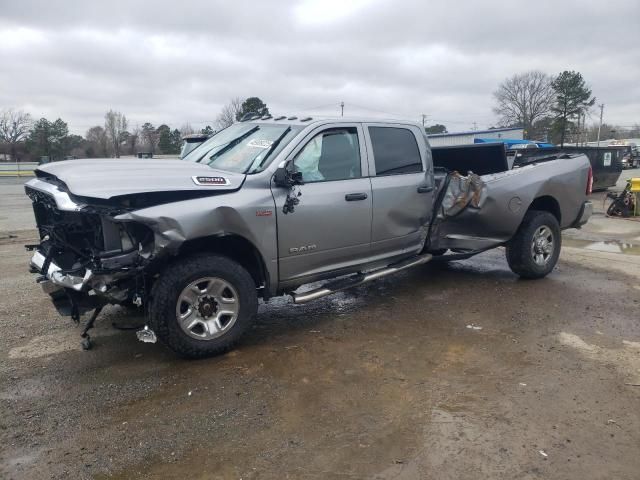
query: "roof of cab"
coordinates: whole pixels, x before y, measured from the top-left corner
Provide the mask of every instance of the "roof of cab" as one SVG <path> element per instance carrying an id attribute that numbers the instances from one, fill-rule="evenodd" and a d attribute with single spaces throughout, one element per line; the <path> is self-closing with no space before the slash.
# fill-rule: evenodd
<path id="1" fill-rule="evenodd" d="M 383 118 L 365 117 L 315 116 L 317 117 L 299 116 L 276 116 L 271 118 L 260 117 L 247 120 L 241 123 L 281 124 L 286 125 L 295 125 L 304 126 L 322 124 L 334 122 L 347 123 L 383 123 L 415 126 L 422 128 L 421 124 L 417 122 L 409 120 L 393 119 Z"/>

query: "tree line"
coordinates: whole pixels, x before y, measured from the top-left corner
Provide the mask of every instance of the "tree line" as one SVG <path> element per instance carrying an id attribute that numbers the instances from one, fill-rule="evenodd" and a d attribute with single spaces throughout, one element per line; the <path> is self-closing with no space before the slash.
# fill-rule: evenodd
<path id="1" fill-rule="evenodd" d="M 53 121 L 43 118 L 34 121 L 29 114 L 20 110 L 8 109 L 0 111 L 0 154 L 9 154 L 11 158 L 23 161 L 36 160 L 45 157 L 57 160 L 69 157 L 85 158 L 117 157 L 145 152 L 174 155 L 180 152 L 183 137 L 197 132 L 187 123 L 178 128 L 171 128 L 166 123 L 156 127 L 150 122 L 132 126 L 124 114 L 118 111 L 110 110 L 104 114 L 104 124 L 90 127 L 84 136 L 70 134 L 67 123 L 59 118 Z M 597 136 L 598 122 L 593 122 L 587 127 L 586 117 L 591 114 L 596 101 L 589 86 L 579 72 L 565 71 L 555 77 L 535 70 L 517 74 L 504 80 L 493 94 L 496 104 L 493 110 L 500 120 L 499 127 L 520 127 L 524 129 L 526 139 L 544 140 L 559 144 L 578 141 L 595 141 Z M 210 135 L 240 120 L 248 113 L 269 115 L 269 108 L 259 97 L 250 97 L 243 100 L 239 97 L 233 97 L 221 110 L 213 122 L 201 129 L 198 133 Z M 621 137 L 640 138 L 640 124 L 633 127 L 622 127 L 603 123 L 600 133 L 600 139 Z M 437 124 L 424 127 L 427 134 L 447 133 L 446 125 Z"/>
<path id="2" fill-rule="evenodd" d="M 104 124 L 90 127 L 84 136 L 69 133 L 68 123 L 59 118 L 53 121 L 46 118 L 34 120 L 31 115 L 21 110 L 7 109 L 0 111 L 0 154 L 9 154 L 10 158 L 22 161 L 36 161 L 43 157 L 56 160 L 72 157 L 81 158 L 96 158 L 128 156 L 143 152 L 174 155 L 180 152 L 184 136 L 195 133 L 210 135 L 242 118 L 246 113 L 253 112 L 265 115 L 269 113 L 268 107 L 257 97 L 250 97 L 243 101 L 238 98 L 232 98 L 223 108 L 212 125 L 207 125 L 198 132 L 187 122 L 179 128 L 172 128 L 166 124 L 155 126 L 150 122 L 133 126 L 122 112 L 110 110 L 104 114 Z"/>
<path id="3" fill-rule="evenodd" d="M 514 75 L 504 80 L 493 94 L 496 104 L 493 111 L 500 118 L 501 126 L 516 126 L 524 129 L 526 139 L 543 140 L 562 145 L 566 143 L 596 141 L 598 136 L 600 109 L 593 109 L 597 99 L 580 72 L 564 71 L 554 77 L 540 71 L 534 70 Z M 640 125 L 623 127 L 604 124 L 600 130 L 600 138 L 605 139 L 625 136 L 629 138 L 640 137 Z M 592 119 L 587 127 L 587 117 Z"/>

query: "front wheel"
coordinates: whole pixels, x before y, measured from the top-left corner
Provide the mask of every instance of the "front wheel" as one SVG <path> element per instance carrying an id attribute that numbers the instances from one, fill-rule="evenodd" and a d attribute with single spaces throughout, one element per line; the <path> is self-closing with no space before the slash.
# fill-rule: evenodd
<path id="1" fill-rule="evenodd" d="M 254 319 L 257 309 L 257 294 L 255 284 L 251 276 L 242 266 L 226 257 L 210 254 L 199 254 L 175 262 L 164 271 L 153 287 L 149 311 L 151 327 L 163 343 L 182 356 L 190 358 L 200 358 L 223 353 L 233 346 Z"/>
<path id="2" fill-rule="evenodd" d="M 533 279 L 543 278 L 552 271 L 558 260 L 561 247 L 561 234 L 559 225 L 555 216 L 548 212 L 532 210 L 527 212 L 517 232 L 507 245 L 506 250 L 506 256 L 510 269 L 522 278 Z"/>

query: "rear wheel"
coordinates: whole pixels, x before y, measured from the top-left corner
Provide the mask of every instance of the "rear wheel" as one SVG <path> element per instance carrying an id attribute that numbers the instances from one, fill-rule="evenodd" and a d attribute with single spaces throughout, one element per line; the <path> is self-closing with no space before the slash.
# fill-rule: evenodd
<path id="1" fill-rule="evenodd" d="M 184 357 L 199 358 L 223 353 L 233 346 L 254 319 L 257 309 L 257 296 L 255 283 L 250 275 L 242 266 L 227 258 L 219 255 L 203 254 L 182 259 L 166 269 L 154 285 L 150 306 L 150 321 L 151 327 L 162 341 L 173 350 Z"/>
<path id="2" fill-rule="evenodd" d="M 522 278 L 535 279 L 542 278 L 552 271 L 558 260 L 561 247 L 561 236 L 559 224 L 555 216 L 548 212 L 532 210 L 527 212 L 517 232 L 507 245 L 506 250 L 506 257 L 511 270 Z"/>

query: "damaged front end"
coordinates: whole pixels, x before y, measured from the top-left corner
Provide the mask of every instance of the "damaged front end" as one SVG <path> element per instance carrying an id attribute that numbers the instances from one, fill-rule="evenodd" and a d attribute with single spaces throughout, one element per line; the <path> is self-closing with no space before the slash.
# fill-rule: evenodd
<path id="1" fill-rule="evenodd" d="M 154 234 L 148 226 L 133 222 L 116 221 L 115 216 L 127 212 L 125 207 L 109 205 L 105 202 L 91 202 L 75 198 L 66 191 L 64 184 L 46 181 L 36 178 L 25 184 L 25 191 L 32 201 L 41 243 L 26 247 L 34 251 L 29 270 L 40 275 L 37 280 L 49 295 L 60 314 L 69 315 L 77 320 L 80 314 L 92 309 L 99 309 L 106 304 L 140 303 L 145 296 L 145 275 L 144 271 L 153 258 L 154 244 Z"/>

